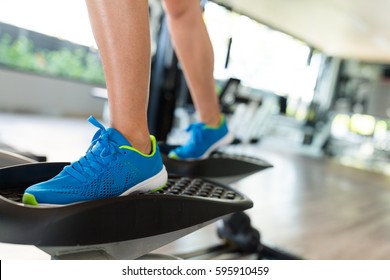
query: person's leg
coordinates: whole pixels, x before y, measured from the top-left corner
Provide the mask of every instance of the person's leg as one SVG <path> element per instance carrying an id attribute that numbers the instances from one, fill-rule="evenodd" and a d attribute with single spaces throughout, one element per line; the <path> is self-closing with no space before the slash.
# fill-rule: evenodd
<path id="1" fill-rule="evenodd" d="M 213 73 L 214 67 L 214 55 L 212 46 L 203 18 L 199 0 L 164 0 L 163 4 L 167 16 L 169 28 L 175 51 L 183 68 L 187 83 L 189 87 L 196 110 L 200 119 L 200 123 L 190 126 L 191 135 L 190 140 L 184 145 L 175 149 L 169 153 L 169 158 L 188 160 L 202 159 L 207 157 L 216 149 L 231 142 L 233 137 L 228 131 L 226 124 L 226 120 L 222 118 L 216 93 Z"/>
<path id="2" fill-rule="evenodd" d="M 111 126 L 121 132 L 136 148 L 145 153 L 150 153 L 149 131 L 147 127 L 147 110 L 150 70 L 150 43 L 148 5 L 148 0 L 118 0 L 114 1 L 104 0 L 86 0 L 92 29 L 97 43 L 105 74 L 109 100 Z"/>
<path id="3" fill-rule="evenodd" d="M 148 0 L 86 0 L 92 27 L 101 56 L 106 78 L 110 107 L 111 127 L 107 129 L 94 118 L 88 120 L 99 129 L 93 138 L 87 153 L 77 161 L 67 166 L 54 178 L 27 188 L 23 197 L 23 203 L 33 205 L 41 204 L 54 205 L 62 205 L 91 200 L 126 195 L 132 192 L 154 190 L 165 185 L 167 181 L 167 173 L 163 165 L 158 146 L 154 137 L 149 135 L 146 116 L 148 98 L 150 63 L 150 45 L 148 11 Z"/>
<path id="4" fill-rule="evenodd" d="M 164 0 L 163 4 L 167 16 L 169 28 L 175 51 L 182 65 L 195 107 L 201 122 L 213 126 L 217 126 L 220 122 L 220 112 L 219 105 L 215 89 L 215 85 L 213 77 L 214 63 L 214 57 L 212 45 L 203 19 L 199 0 Z"/>

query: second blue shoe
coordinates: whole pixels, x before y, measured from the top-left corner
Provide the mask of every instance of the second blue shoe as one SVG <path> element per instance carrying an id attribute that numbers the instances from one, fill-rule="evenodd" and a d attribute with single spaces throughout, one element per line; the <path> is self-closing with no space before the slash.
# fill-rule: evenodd
<path id="1" fill-rule="evenodd" d="M 226 145 L 230 144 L 234 139 L 233 135 L 229 131 L 226 122 L 225 117 L 221 115 L 221 120 L 220 125 L 216 127 L 212 127 L 200 122 L 191 125 L 187 130 L 191 133 L 190 138 L 187 143 L 171 151 L 168 155 L 169 158 L 181 160 L 198 160 L 207 158 L 211 153 L 220 147 Z"/>

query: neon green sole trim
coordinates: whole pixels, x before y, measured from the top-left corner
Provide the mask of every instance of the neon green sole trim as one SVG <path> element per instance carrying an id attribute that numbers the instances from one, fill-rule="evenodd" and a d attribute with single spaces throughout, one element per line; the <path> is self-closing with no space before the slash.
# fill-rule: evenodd
<path id="1" fill-rule="evenodd" d="M 154 193 L 159 191 L 164 188 L 167 184 L 166 182 L 165 184 L 161 186 L 156 189 L 149 191 L 153 193 Z"/>
<path id="2" fill-rule="evenodd" d="M 24 204 L 36 206 L 38 205 L 38 202 L 36 200 L 34 195 L 27 193 L 26 192 L 23 196 L 22 201 Z"/>
<path id="3" fill-rule="evenodd" d="M 168 157 L 171 159 L 179 160 L 180 159 L 176 153 L 172 152 L 168 154 Z"/>

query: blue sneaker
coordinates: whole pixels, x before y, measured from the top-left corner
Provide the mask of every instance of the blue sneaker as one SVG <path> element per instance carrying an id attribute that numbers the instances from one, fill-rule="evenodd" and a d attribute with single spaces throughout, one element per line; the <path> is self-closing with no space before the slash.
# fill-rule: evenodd
<path id="1" fill-rule="evenodd" d="M 196 160 L 203 159 L 207 158 L 210 154 L 218 148 L 222 146 L 230 144 L 233 140 L 233 135 L 229 133 L 224 115 L 221 118 L 221 124 L 217 127 L 212 127 L 207 125 L 203 123 L 197 123 L 190 125 L 187 131 L 191 132 L 190 138 L 186 144 L 175 149 L 171 151 L 168 155 L 169 158 L 181 160 Z"/>
<path id="2" fill-rule="evenodd" d="M 163 164 L 162 160 L 156 140 L 153 136 L 150 136 L 152 147 L 152 153 L 148 155 L 143 154 L 131 146 L 131 145 L 124 136 L 116 130 L 112 128 L 107 129 L 93 117 L 89 117 L 89 122 L 99 128 L 93 138 L 90 146 L 85 156 L 67 166 L 56 176 L 50 180 L 33 185 L 26 189 L 23 198 L 23 203 L 31 205 L 50 206 L 56 206 L 69 204 L 86 201 L 127 195 L 136 191 L 147 191 L 159 189 L 165 185 L 167 181 L 167 173 Z"/>

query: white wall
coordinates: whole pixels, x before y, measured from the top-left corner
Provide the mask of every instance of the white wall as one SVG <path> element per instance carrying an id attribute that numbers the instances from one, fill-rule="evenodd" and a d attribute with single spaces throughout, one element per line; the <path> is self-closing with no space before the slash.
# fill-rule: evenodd
<path id="1" fill-rule="evenodd" d="M 65 80 L 19 72 L 0 69 L 0 111 L 38 113 L 59 115 L 72 116 L 80 116 L 85 117 L 91 115 L 101 118 L 104 105 L 104 100 L 92 97 L 91 92 L 94 87 L 89 85 Z"/>

